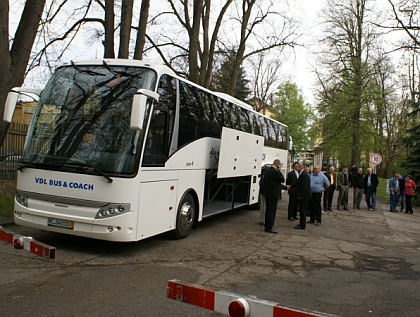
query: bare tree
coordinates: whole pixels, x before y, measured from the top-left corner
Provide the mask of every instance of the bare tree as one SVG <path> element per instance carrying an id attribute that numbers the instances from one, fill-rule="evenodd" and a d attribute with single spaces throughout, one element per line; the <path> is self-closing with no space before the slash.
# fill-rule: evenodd
<path id="1" fill-rule="evenodd" d="M 251 78 L 250 83 L 253 99 L 251 103 L 255 111 L 260 112 L 264 110 L 267 106 L 272 106 L 272 98 L 273 92 L 276 88 L 275 86 L 279 79 L 279 70 L 282 64 L 281 59 L 268 59 L 266 52 L 262 52 L 247 60 L 250 67 Z"/>
<path id="2" fill-rule="evenodd" d="M 402 48 L 407 49 L 420 50 L 420 3 L 416 0 L 406 0 L 402 1 L 388 0 L 391 7 L 393 16 L 397 24 L 393 26 L 385 26 L 381 25 L 382 27 L 391 28 L 398 31 L 403 30 L 409 37 L 411 44 L 403 45 Z"/>
<path id="3" fill-rule="evenodd" d="M 2 119 L 4 112 L 4 107 L 7 95 L 11 88 L 22 85 L 29 60 L 38 29 L 40 25 L 41 18 L 45 4 L 45 0 L 26 1 L 20 21 L 14 36 L 10 41 L 9 36 L 9 1 L 0 1 L 0 61 L 1 59 L 0 68 L 0 100 L 0 146 L 2 145 L 8 126 Z"/>
<path id="4" fill-rule="evenodd" d="M 194 0 L 191 7 L 188 1 L 179 1 L 181 5 L 177 6 L 176 0 L 168 0 L 173 14 L 184 30 L 186 31 L 188 40 L 185 47 L 165 35 L 166 42 L 162 43 L 156 43 L 152 41 L 152 45 L 159 53 L 167 65 L 172 67 L 171 63 L 176 59 L 181 58 L 187 58 L 188 62 L 188 76 L 191 81 L 207 86 L 210 84 L 211 74 L 213 67 L 215 51 L 220 29 L 226 12 L 233 0 L 227 0 L 221 9 L 215 23 L 212 34 L 210 34 L 210 26 L 211 0 Z M 166 58 L 162 48 L 168 46 L 174 46 L 181 52 L 174 57 Z M 202 32 L 202 44 L 200 41 L 200 36 Z"/>
<path id="5" fill-rule="evenodd" d="M 105 0 L 105 9 L 104 30 L 104 39 L 103 43 L 104 47 L 104 57 L 107 58 L 115 58 L 114 45 L 114 37 L 115 21 L 114 4 L 114 0 Z"/>
<path id="6" fill-rule="evenodd" d="M 143 54 L 146 41 L 146 31 L 149 13 L 150 4 L 150 0 L 142 0 L 142 3 L 140 11 L 140 17 L 137 32 L 136 42 L 134 55 L 134 59 L 140 60 L 143 58 Z"/>
<path id="7" fill-rule="evenodd" d="M 133 12 L 133 0 L 122 0 L 121 18 L 120 29 L 120 41 L 118 57 L 121 58 L 128 58 L 129 54 L 129 49 L 131 30 L 131 24 Z"/>
<path id="8" fill-rule="evenodd" d="M 138 27 L 132 27 L 132 21 L 134 0 L 121 0 L 120 18 L 120 22 L 116 28 L 115 25 L 115 21 L 117 17 L 115 10 L 116 6 L 114 0 L 105 0 L 105 6 L 98 0 L 97 1 L 104 11 L 104 20 L 99 20 L 103 26 L 104 31 L 98 33 L 104 36 L 104 58 L 115 58 L 115 45 L 114 40 L 118 27 L 119 29 L 119 40 L 118 58 L 129 58 L 130 54 L 130 42 L 131 32 L 133 29 L 137 29 L 137 33 L 134 54 L 134 59 L 142 59 L 143 52 L 146 40 L 146 31 L 150 4 L 150 0 L 143 0 L 140 11 L 140 17 Z M 75 23 L 79 24 L 87 22 L 99 22 L 97 21 L 92 21 L 84 17 Z"/>
<path id="9" fill-rule="evenodd" d="M 170 13 L 175 17 L 179 24 L 180 28 L 171 32 L 175 36 L 171 37 L 163 31 L 156 36 L 156 40 L 150 39 L 152 45 L 158 52 L 168 66 L 172 67 L 179 61 L 183 62 L 187 57 L 188 63 L 187 75 L 190 80 L 206 87 L 210 86 L 216 53 L 236 51 L 229 93 L 235 95 L 236 82 L 243 62 L 248 58 L 261 52 L 282 48 L 295 45 L 298 35 L 296 31 L 297 22 L 273 8 L 280 6 L 280 1 L 273 0 L 267 1 L 245 0 L 239 1 L 227 0 L 219 7 L 212 5 L 211 0 L 195 0 L 191 3 L 183 0 L 168 0 L 171 9 Z M 184 45 L 174 37 L 181 34 L 186 34 L 187 40 Z M 210 15 L 218 12 L 217 18 L 212 19 Z M 238 36 L 238 42 L 233 40 Z M 164 12 L 160 17 L 168 14 Z"/>

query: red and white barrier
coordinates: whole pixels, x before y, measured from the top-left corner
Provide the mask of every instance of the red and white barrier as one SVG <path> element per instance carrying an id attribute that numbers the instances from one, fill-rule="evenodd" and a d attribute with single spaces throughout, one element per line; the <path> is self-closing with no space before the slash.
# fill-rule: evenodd
<path id="1" fill-rule="evenodd" d="M 169 280 L 167 287 L 167 297 L 176 300 L 221 313 L 233 317 L 306 317 L 310 316 L 315 317 L 333 317 L 333 315 L 315 312 L 281 306 L 277 303 L 256 298 L 223 291 L 218 291 L 214 289 L 188 283 L 182 282 L 178 280 Z"/>
<path id="2" fill-rule="evenodd" d="M 16 234 L 8 230 L 7 230 L 0 226 L 0 241 L 3 241 L 13 245 L 17 249 L 23 249 L 29 252 L 46 259 L 51 260 L 55 260 L 56 248 L 38 241 L 34 240 L 33 238 L 24 236 L 19 234 Z"/>

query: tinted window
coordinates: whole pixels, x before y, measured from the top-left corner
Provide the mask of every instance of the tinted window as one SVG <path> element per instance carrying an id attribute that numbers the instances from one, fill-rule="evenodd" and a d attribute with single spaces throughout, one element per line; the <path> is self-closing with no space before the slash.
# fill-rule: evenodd
<path id="1" fill-rule="evenodd" d="M 184 82 L 180 82 L 180 105 L 178 147 L 180 147 L 194 140 L 205 137 L 220 137 L 221 127 L 223 123 L 224 110 L 221 106 L 216 97 L 210 94 Z"/>
<path id="2" fill-rule="evenodd" d="M 249 133 L 253 133 L 265 137 L 265 146 L 284 148 L 286 136 L 286 127 L 246 109 L 193 86 L 184 82 L 180 81 L 180 115 L 178 145 L 180 147 L 190 142 L 203 137 L 213 137 L 220 138 L 222 127 L 226 127 Z"/>
<path id="3" fill-rule="evenodd" d="M 169 150 L 171 143 L 173 134 L 176 103 L 176 89 L 175 80 L 171 77 L 167 75 L 163 75 L 160 79 L 158 84 L 159 102 L 155 104 L 153 111 L 146 142 L 146 145 L 144 153 L 143 166 L 163 166 L 169 155 Z"/>

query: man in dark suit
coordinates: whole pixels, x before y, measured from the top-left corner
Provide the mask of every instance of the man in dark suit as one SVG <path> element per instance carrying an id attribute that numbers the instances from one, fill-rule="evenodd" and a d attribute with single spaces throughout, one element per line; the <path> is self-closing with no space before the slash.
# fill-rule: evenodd
<path id="1" fill-rule="evenodd" d="M 297 203 L 295 191 L 297 190 L 293 187 L 292 186 L 288 192 L 289 196 L 288 211 L 288 220 L 293 221 L 298 218 L 297 217 Z M 296 161 L 293 165 L 293 170 L 288 173 L 286 181 L 286 186 L 291 185 L 291 186 L 295 184 L 298 178 L 298 174 L 297 167 L 298 163 Z"/>
<path id="2" fill-rule="evenodd" d="M 265 227 L 265 232 L 272 233 L 277 233 L 273 228 L 276 215 L 278 199 L 279 199 L 279 193 L 281 193 L 281 185 L 285 180 L 280 170 L 281 168 L 281 163 L 279 159 L 275 159 L 271 168 L 269 168 L 265 171 L 263 179 L 266 202 Z"/>
<path id="3" fill-rule="evenodd" d="M 298 207 L 300 216 L 300 224 L 293 229 L 306 229 L 306 215 L 307 205 L 308 201 L 310 201 L 312 197 L 311 193 L 310 180 L 308 173 L 304 169 L 303 164 L 298 164 L 297 169 L 299 173 L 299 176 L 296 183 L 294 184 L 296 197 L 298 203 Z M 289 189 L 293 187 L 289 185 L 287 188 Z"/>
<path id="4" fill-rule="evenodd" d="M 324 191 L 323 204 L 324 211 L 332 211 L 332 204 L 335 188 L 336 190 L 336 183 L 337 179 L 335 173 L 335 168 L 332 166 L 330 166 L 329 171 L 324 173 L 324 174 L 328 179 L 330 183 L 330 186 Z"/>
<path id="5" fill-rule="evenodd" d="M 374 211 L 376 207 L 376 192 L 379 181 L 377 175 L 372 173 L 372 168 L 368 168 L 367 170 L 367 174 L 364 179 L 364 190 L 366 201 L 368 208 L 369 211 Z"/>

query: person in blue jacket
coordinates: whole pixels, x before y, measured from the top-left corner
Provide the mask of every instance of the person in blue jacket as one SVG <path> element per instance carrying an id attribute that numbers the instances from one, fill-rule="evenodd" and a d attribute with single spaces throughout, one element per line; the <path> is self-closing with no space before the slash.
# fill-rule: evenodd
<path id="1" fill-rule="evenodd" d="M 399 182 L 399 174 L 396 170 L 394 173 L 394 175 L 390 180 L 389 184 L 390 196 L 390 212 L 397 212 L 397 209 L 398 197 L 400 193 Z"/>

